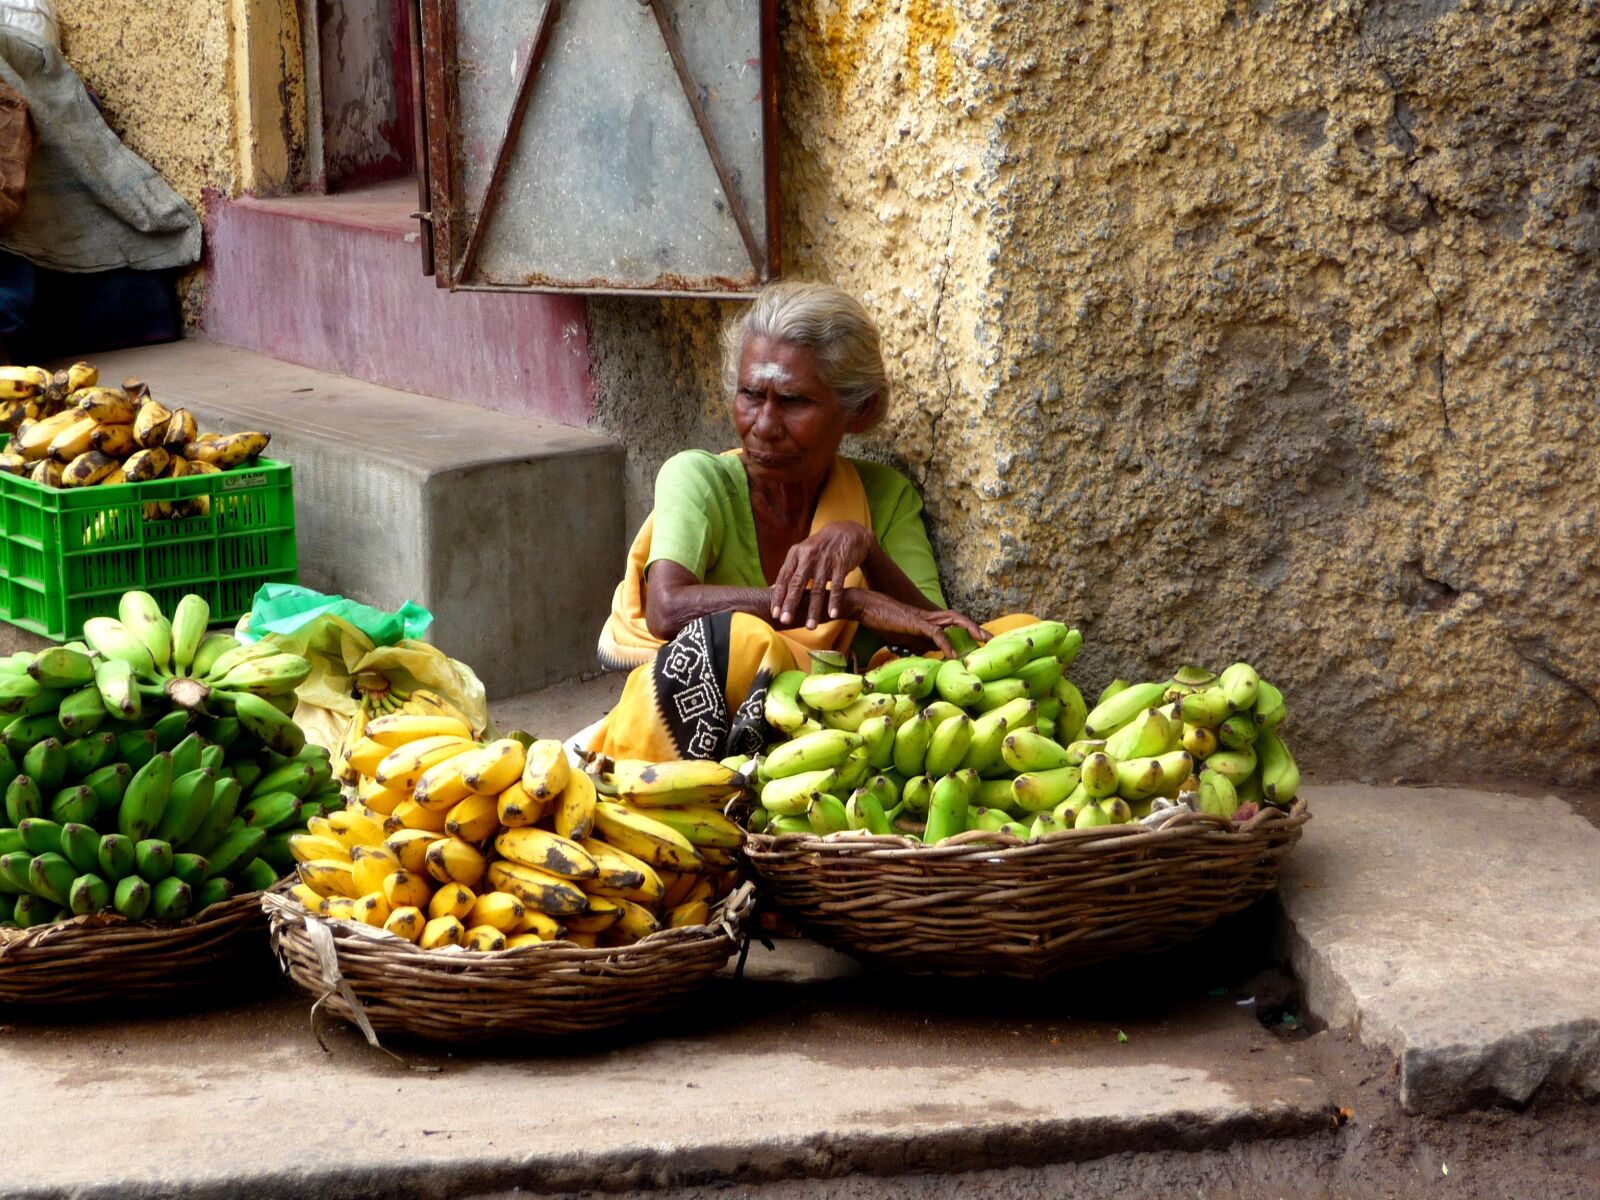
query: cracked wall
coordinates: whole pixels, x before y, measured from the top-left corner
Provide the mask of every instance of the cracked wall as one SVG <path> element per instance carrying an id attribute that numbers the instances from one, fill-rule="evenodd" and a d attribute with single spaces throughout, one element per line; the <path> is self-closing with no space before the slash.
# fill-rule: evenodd
<path id="1" fill-rule="evenodd" d="M 1587 622 L 1600 600 L 1595 524 L 1600 456 L 1594 381 L 1600 370 L 1600 5 L 1439 0 L 1153 4 L 802 0 L 787 5 L 781 70 L 785 261 L 790 274 L 839 280 L 879 313 L 900 399 L 867 452 L 900 464 L 924 489 L 948 594 L 976 616 L 1021 608 L 1078 622 L 1088 638 L 1077 676 L 1087 684 L 1242 656 L 1256 662 L 1291 696 L 1293 743 L 1310 769 L 1351 778 L 1512 778 L 1592 783 L 1600 769 L 1600 637 Z M 715 384 L 715 304 L 595 301 L 591 306 L 601 421 L 630 444 L 630 518 L 643 515 L 655 464 L 680 445 L 727 446 Z"/>

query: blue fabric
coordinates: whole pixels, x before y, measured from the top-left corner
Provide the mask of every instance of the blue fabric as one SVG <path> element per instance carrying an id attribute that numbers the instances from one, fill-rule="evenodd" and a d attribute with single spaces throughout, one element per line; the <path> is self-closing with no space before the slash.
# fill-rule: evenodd
<path id="1" fill-rule="evenodd" d="M 58 357 L 81 356 L 123 347 L 178 339 L 182 330 L 173 271 L 143 271 L 127 268 L 87 273 L 55 271 L 35 266 L 22 257 L 0 251 L 0 349 L 11 362 L 31 364 Z"/>

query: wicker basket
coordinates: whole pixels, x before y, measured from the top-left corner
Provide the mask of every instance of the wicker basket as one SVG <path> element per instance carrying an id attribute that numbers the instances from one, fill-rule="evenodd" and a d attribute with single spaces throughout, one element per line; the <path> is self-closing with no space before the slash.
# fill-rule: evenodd
<path id="1" fill-rule="evenodd" d="M 190 995 L 206 987 L 231 984 L 249 967 L 253 952 L 266 962 L 265 922 L 261 912 L 261 892 L 251 892 L 213 905 L 194 917 L 177 923 L 135 922 L 114 914 L 87 915 L 27 929 L 0 929 L 0 1004 L 51 1006 L 92 1003 L 108 1000 L 144 1001 Z"/>
<path id="2" fill-rule="evenodd" d="M 754 886 L 747 881 L 712 909 L 707 925 L 666 929 L 624 948 L 591 948 L 556 942 L 491 953 L 451 949 L 424 951 L 401 939 L 355 922 L 317 918 L 281 891 L 267 892 L 260 901 L 268 916 L 271 942 L 286 973 L 336 1014 L 357 1025 L 374 1046 L 379 1030 L 446 1042 L 581 1035 L 612 1028 L 675 1006 L 722 968 L 743 941 L 744 926 L 754 905 Z"/>
<path id="3" fill-rule="evenodd" d="M 1125 825 L 1061 832 L 1033 842 L 976 830 L 929 847 L 900 836 L 749 835 L 744 852 L 763 883 L 763 894 L 819 941 L 905 972 L 954 975 L 997 974 L 1036 979 L 1125 955 L 1161 950 L 1193 937 L 1221 917 L 1243 908 L 1274 886 L 1280 864 L 1310 817 L 1303 799 L 1288 811 L 1266 808 L 1242 825 L 1184 809 L 1159 828 Z"/>

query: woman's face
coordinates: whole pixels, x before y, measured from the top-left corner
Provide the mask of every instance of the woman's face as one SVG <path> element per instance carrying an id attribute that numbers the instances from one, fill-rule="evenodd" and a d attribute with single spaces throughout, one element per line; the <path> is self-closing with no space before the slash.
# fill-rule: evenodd
<path id="1" fill-rule="evenodd" d="M 819 483 L 826 477 L 845 432 L 858 432 L 867 422 L 846 413 L 834 391 L 820 380 L 815 353 L 808 348 L 760 336 L 749 337 L 741 357 L 738 384 L 733 404 L 733 422 L 742 445 L 749 474 L 773 482 Z"/>

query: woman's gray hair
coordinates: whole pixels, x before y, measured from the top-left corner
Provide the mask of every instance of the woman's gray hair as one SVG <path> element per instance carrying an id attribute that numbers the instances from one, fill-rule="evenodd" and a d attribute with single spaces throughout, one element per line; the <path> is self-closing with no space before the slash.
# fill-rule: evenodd
<path id="1" fill-rule="evenodd" d="M 818 359 L 820 377 L 838 396 L 843 408 L 853 416 L 863 413 L 877 397 L 875 424 L 887 411 L 891 391 L 882 356 L 880 334 L 876 323 L 859 300 L 835 285 L 783 280 L 763 287 L 750 306 L 729 321 L 723 329 L 723 373 L 725 386 L 730 396 L 738 387 L 741 358 L 750 337 L 762 337 L 811 349 Z"/>

